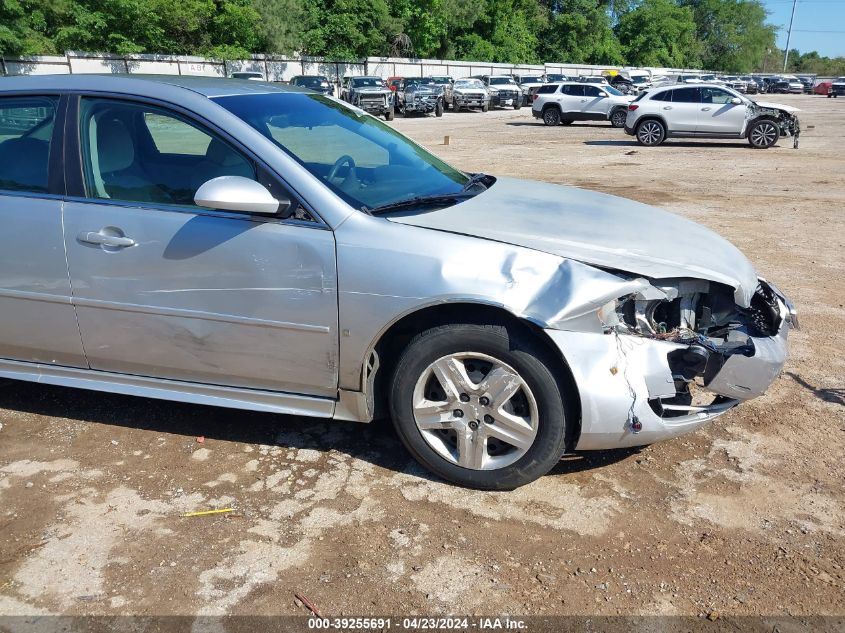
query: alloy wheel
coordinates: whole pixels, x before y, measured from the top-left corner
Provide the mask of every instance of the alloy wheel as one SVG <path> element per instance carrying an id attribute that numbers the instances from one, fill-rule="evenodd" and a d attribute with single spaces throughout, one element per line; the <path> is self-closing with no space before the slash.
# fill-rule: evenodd
<path id="1" fill-rule="evenodd" d="M 663 130 L 661 125 L 655 121 L 647 121 L 641 124 L 637 133 L 640 141 L 645 145 L 656 145 L 662 140 L 663 134 Z"/>
<path id="2" fill-rule="evenodd" d="M 767 122 L 763 122 L 754 126 L 751 131 L 750 138 L 751 142 L 754 146 L 764 148 L 769 147 L 774 144 L 779 136 L 779 131 L 773 123 Z"/>
<path id="3" fill-rule="evenodd" d="M 539 421 L 537 402 L 528 385 L 515 369 L 493 357 L 473 352 L 462 352 L 441 357 L 429 365 L 418 378 L 413 393 L 413 414 L 418 429 L 428 445 L 447 461 L 462 467 L 475 470 L 492 470 L 506 467 L 516 462 L 532 447 L 537 434 Z"/>

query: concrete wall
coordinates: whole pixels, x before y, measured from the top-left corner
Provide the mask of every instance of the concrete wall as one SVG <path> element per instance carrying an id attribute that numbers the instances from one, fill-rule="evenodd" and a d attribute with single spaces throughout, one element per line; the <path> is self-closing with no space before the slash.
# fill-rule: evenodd
<path id="1" fill-rule="evenodd" d="M 23 58 L 0 58 L 0 75 L 90 73 L 118 73 L 196 75 L 218 77 L 226 77 L 237 71 L 259 72 L 269 81 L 286 81 L 298 74 L 322 74 L 335 81 L 349 75 L 375 75 L 383 77 L 400 76 L 417 77 L 435 75 L 446 75 L 455 78 L 484 74 L 536 74 L 547 72 L 574 75 L 599 75 L 605 70 L 616 69 L 620 67 L 581 64 L 549 63 L 542 65 L 521 65 L 449 60 L 370 57 L 352 62 L 328 60 L 321 58 L 254 55 L 250 59 L 226 61 L 190 56 L 158 55 L 134 55 L 94 54 L 70 51 L 63 56 L 43 56 Z M 697 71 L 690 69 L 660 68 L 642 68 L 656 74 L 674 74 Z"/>

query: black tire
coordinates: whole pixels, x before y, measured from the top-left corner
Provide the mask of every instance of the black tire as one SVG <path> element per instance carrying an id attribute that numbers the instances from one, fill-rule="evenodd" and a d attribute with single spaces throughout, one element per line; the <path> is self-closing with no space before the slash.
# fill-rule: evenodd
<path id="1" fill-rule="evenodd" d="M 560 110 L 556 107 L 547 107 L 543 112 L 543 123 L 548 126 L 556 126 L 560 124 L 561 120 L 560 114 Z"/>
<path id="2" fill-rule="evenodd" d="M 489 110 L 489 102 L 482 104 L 482 112 L 488 112 Z"/>
<path id="3" fill-rule="evenodd" d="M 747 134 L 747 138 L 751 146 L 756 149 L 767 149 L 775 145 L 780 137 L 780 129 L 777 123 L 770 119 L 765 118 L 755 121 L 749 128 Z"/>
<path id="4" fill-rule="evenodd" d="M 627 110 L 623 108 L 618 108 L 611 113 L 610 120 L 612 127 L 616 128 L 620 128 L 624 127 L 627 116 Z"/>
<path id="5" fill-rule="evenodd" d="M 515 110 L 519 110 L 521 107 L 521 100 L 516 100 L 513 106 L 514 111 Z"/>
<path id="6" fill-rule="evenodd" d="M 558 463 L 565 450 L 566 426 L 563 389 L 554 376 L 553 361 L 549 351 L 518 329 L 502 325 L 452 324 L 433 328 L 419 334 L 409 343 L 400 356 L 391 379 L 389 399 L 391 415 L 399 437 L 415 459 L 442 478 L 459 485 L 483 490 L 509 490 L 526 484 L 545 474 Z M 431 364 L 446 356 L 466 352 L 483 354 L 511 367 L 530 389 L 537 406 L 536 437 L 517 461 L 498 469 L 474 469 L 461 466 L 443 456 L 430 446 L 417 425 L 414 414 L 413 400 L 416 383 Z"/>
<path id="7" fill-rule="evenodd" d="M 385 114 L 385 119 L 386 121 L 390 121 L 394 120 L 395 115 L 394 108 L 391 107 Z"/>
<path id="8" fill-rule="evenodd" d="M 666 129 L 664 124 L 660 121 L 656 119 L 648 119 L 637 124 L 636 135 L 637 140 L 641 145 L 648 146 L 656 146 L 661 144 L 666 138 Z"/>
<path id="9" fill-rule="evenodd" d="M 442 117 L 444 112 L 443 102 L 442 101 L 438 101 L 435 106 L 435 116 L 438 117 Z"/>

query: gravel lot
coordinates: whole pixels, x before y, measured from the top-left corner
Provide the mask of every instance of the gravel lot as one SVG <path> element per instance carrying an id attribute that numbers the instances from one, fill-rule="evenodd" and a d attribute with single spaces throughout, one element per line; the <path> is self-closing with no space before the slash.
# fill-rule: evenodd
<path id="1" fill-rule="evenodd" d="M 584 123 L 551 129 L 534 122 L 528 109 L 395 120 L 395 126 L 462 169 L 577 185 L 668 208 L 706 225 L 730 239 L 798 304 L 802 330 L 793 334 L 787 368 L 766 396 L 733 410 L 702 432 L 643 449 L 565 458 L 552 474 L 513 493 L 473 493 L 432 480 L 409 459 L 386 422 L 360 425 L 193 406 L 13 382 L 0 386 L 0 614 L 307 614 L 293 592 L 303 594 L 325 614 L 675 614 L 717 617 L 739 615 L 845 615 L 845 346 L 841 340 L 845 329 L 845 100 L 777 95 L 769 99 L 800 106 L 805 133 L 796 152 L 788 139 L 769 151 L 755 151 L 743 142 L 674 141 L 648 150 L 608 124 Z M 234 514 L 181 518 L 183 512 L 234 506 Z"/>

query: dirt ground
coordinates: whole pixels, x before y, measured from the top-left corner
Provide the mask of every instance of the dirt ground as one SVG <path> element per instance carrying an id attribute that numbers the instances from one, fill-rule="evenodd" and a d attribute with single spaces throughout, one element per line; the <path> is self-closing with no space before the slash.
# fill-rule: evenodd
<path id="1" fill-rule="evenodd" d="M 789 364 L 767 395 L 729 412 L 704 431 L 640 450 L 590 454 L 564 459 L 551 475 L 512 493 L 471 492 L 429 478 L 405 453 L 388 423 L 361 425 L 194 406 L 14 382 L 0 388 L 0 614 L 307 614 L 293 593 L 302 593 L 326 615 L 407 614 L 677 614 L 712 618 L 745 615 L 845 615 L 845 305 L 845 100 L 779 95 L 772 99 L 801 107 L 804 132 L 797 152 L 788 140 L 768 151 L 754 151 L 744 142 L 671 141 L 659 148 L 643 149 L 621 131 L 599 122 L 549 129 L 535 122 L 528 109 L 395 120 L 396 127 L 462 169 L 577 185 L 669 208 L 728 237 L 798 305 L 802 330 L 792 333 Z M 236 513 L 182 519 L 182 512 L 229 507 Z"/>

